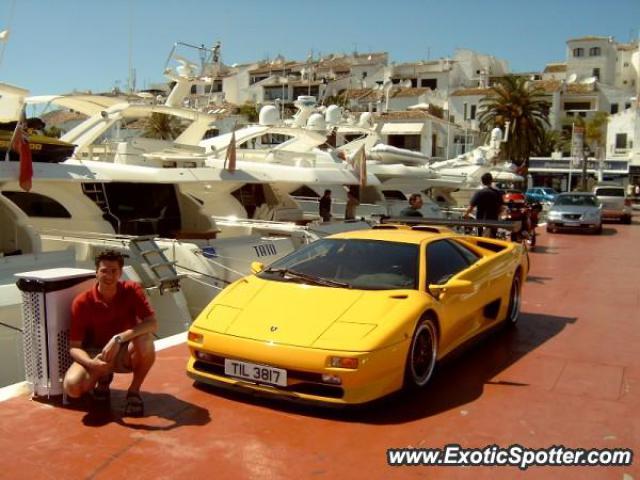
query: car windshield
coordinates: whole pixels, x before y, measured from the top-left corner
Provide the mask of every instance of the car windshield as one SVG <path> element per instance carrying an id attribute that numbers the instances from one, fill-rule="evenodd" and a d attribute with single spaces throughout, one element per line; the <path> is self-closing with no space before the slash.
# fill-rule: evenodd
<path id="1" fill-rule="evenodd" d="M 548 195 L 556 195 L 557 193 L 554 189 L 550 188 L 545 188 L 541 190 Z"/>
<path id="2" fill-rule="evenodd" d="M 612 197 L 624 197 L 625 193 L 623 188 L 599 188 L 595 191 L 597 196 Z"/>
<path id="3" fill-rule="evenodd" d="M 321 239 L 306 246 L 275 262 L 265 270 L 257 275 L 262 278 L 279 281 L 288 281 L 306 283 L 339 288 L 350 288 L 374 290 L 399 289 L 417 289 L 417 275 L 419 259 L 419 245 L 397 242 L 357 239 Z"/>
<path id="4" fill-rule="evenodd" d="M 561 195 L 556 198 L 554 205 L 557 206 L 598 206 L 598 202 L 595 196 L 589 195 Z"/>

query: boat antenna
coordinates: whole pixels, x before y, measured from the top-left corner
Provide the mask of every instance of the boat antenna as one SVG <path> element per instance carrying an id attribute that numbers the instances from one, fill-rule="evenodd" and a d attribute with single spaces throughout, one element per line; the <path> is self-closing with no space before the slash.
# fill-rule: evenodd
<path id="1" fill-rule="evenodd" d="M 130 0 L 129 5 L 129 24 L 128 59 L 128 93 L 131 94 L 133 90 L 134 86 L 133 72 L 132 61 L 132 47 L 133 25 L 133 0 Z"/>
<path id="2" fill-rule="evenodd" d="M 0 32 L 0 67 L 1 67 L 4 54 L 8 40 L 9 34 L 11 30 L 11 27 L 15 8 L 16 0 L 12 0 L 10 10 L 8 17 L 7 28 Z"/>

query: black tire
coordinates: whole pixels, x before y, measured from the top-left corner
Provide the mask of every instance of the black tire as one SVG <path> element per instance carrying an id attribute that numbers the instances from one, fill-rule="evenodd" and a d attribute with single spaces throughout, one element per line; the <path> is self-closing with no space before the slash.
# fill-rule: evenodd
<path id="1" fill-rule="evenodd" d="M 621 220 L 623 224 L 627 224 L 627 225 L 632 223 L 632 219 L 631 215 L 624 215 Z"/>
<path id="2" fill-rule="evenodd" d="M 595 229 L 593 233 L 596 235 L 601 235 L 603 233 L 603 229 L 602 224 Z"/>
<path id="3" fill-rule="evenodd" d="M 546 229 L 547 233 L 555 233 L 555 228 L 548 225 L 547 225 Z"/>
<path id="4" fill-rule="evenodd" d="M 435 369 L 438 347 L 438 341 L 437 328 L 434 320 L 429 317 L 420 321 L 417 325 L 407 354 L 404 385 L 406 389 L 413 390 L 422 388 L 426 386 L 431 378 Z"/>
<path id="5" fill-rule="evenodd" d="M 512 284 L 509 297 L 509 302 L 507 311 L 507 315 L 505 321 L 507 325 L 512 326 L 516 325 L 519 317 L 521 304 L 521 277 L 519 269 L 515 275 Z"/>

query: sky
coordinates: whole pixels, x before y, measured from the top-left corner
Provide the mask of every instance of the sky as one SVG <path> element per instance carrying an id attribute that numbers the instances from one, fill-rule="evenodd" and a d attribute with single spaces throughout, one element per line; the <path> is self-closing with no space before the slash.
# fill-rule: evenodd
<path id="1" fill-rule="evenodd" d="M 312 50 L 315 54 L 386 51 L 395 62 L 417 61 L 452 56 L 457 48 L 467 48 L 506 60 L 512 72 L 541 71 L 548 62 L 565 61 L 566 39 L 589 35 L 612 36 L 621 43 L 638 38 L 640 23 L 640 0 L 437 0 L 395 0 L 391 1 L 329 0 L 317 1 L 297 0 L 178 0 L 0 0 L 0 31 L 10 29 L 10 38 L 1 45 L 0 81 L 29 89 L 33 95 L 65 93 L 75 90 L 107 91 L 117 85 L 127 87 L 130 55 L 135 70 L 137 88 L 164 81 L 162 74 L 170 49 L 176 41 L 210 46 L 219 40 L 222 44 L 222 59 L 225 64 L 246 63 L 282 55 L 291 60 L 305 60 Z"/>

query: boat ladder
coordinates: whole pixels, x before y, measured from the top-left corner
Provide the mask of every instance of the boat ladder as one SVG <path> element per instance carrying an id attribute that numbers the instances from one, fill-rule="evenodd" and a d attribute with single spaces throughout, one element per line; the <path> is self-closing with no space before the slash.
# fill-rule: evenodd
<path id="1" fill-rule="evenodd" d="M 131 263 L 136 263 L 141 267 L 136 269 L 145 288 L 158 288 L 161 294 L 165 291 L 175 292 L 181 289 L 179 283 L 181 276 L 177 272 L 175 266 L 176 262 L 168 260 L 165 254 L 166 248 L 160 248 L 157 244 L 153 236 L 141 236 L 132 238 L 129 242 L 130 243 Z"/>

